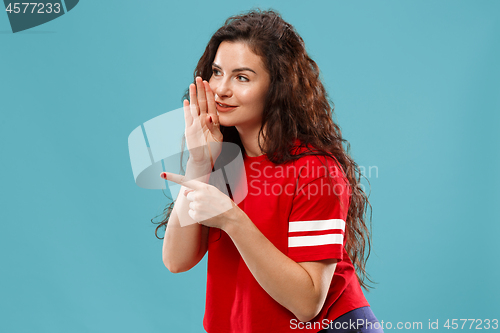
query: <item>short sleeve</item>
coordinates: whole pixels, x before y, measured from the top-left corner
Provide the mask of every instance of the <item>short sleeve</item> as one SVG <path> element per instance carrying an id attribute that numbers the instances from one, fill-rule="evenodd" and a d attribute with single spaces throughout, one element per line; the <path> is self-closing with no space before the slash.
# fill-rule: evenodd
<path id="1" fill-rule="evenodd" d="M 302 165 L 300 175 L 297 180 L 296 190 L 288 223 L 288 256 L 296 262 L 307 261 L 314 261 L 326 259 L 343 259 L 345 225 L 350 199 L 350 189 L 348 181 L 338 165 L 331 158 L 315 159 L 309 159 L 310 163 Z"/>

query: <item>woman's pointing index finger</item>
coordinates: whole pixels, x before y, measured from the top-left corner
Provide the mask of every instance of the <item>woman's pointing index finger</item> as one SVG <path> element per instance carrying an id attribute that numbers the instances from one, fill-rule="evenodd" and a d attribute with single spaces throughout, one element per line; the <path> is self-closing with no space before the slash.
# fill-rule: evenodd
<path id="1" fill-rule="evenodd" d="M 203 183 L 197 180 L 187 180 L 184 178 L 186 177 L 181 175 L 168 172 L 162 172 L 160 176 L 164 179 L 174 182 L 178 184 L 194 190 L 199 190 L 203 188 L 206 184 Z"/>

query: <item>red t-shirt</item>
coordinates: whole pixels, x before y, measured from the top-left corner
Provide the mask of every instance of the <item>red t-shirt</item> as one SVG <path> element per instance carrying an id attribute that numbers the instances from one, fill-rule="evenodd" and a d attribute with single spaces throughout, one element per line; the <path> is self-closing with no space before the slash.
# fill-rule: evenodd
<path id="1" fill-rule="evenodd" d="M 244 155 L 244 161 L 248 194 L 238 206 L 244 211 L 262 233 L 281 251 L 296 262 L 338 259 L 336 269 L 322 310 L 310 323 L 302 323 L 288 310 L 273 299 L 257 282 L 243 260 L 231 239 L 225 232 L 215 228 L 210 228 L 208 251 L 208 267 L 206 309 L 203 324 L 208 333 L 295 332 L 318 332 L 335 319 L 347 312 L 365 306 L 369 306 L 362 292 L 352 264 L 345 249 L 345 223 L 350 200 L 350 189 L 349 184 L 341 168 L 333 158 L 321 156 L 304 156 L 293 162 L 277 165 L 269 161 L 265 155 L 250 157 Z M 245 188 L 240 185 L 237 189 Z"/>

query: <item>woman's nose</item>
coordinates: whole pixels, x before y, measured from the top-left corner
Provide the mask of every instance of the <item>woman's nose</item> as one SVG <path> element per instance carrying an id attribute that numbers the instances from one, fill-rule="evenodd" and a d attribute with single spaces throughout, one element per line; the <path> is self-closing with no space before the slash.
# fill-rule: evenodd
<path id="1" fill-rule="evenodd" d="M 230 83 L 226 78 L 221 78 L 223 79 L 217 80 L 214 83 L 214 87 L 211 86 L 212 90 L 220 97 L 231 97 L 232 93 L 232 88 L 231 90 Z"/>

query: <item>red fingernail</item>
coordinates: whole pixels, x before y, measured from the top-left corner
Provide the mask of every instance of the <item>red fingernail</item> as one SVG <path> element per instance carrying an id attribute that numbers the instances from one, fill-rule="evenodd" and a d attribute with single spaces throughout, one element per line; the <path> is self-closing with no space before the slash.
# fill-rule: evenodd
<path id="1" fill-rule="evenodd" d="M 166 173 L 162 173 L 161 176 L 161 178 L 166 179 L 167 179 L 167 177 Z"/>

